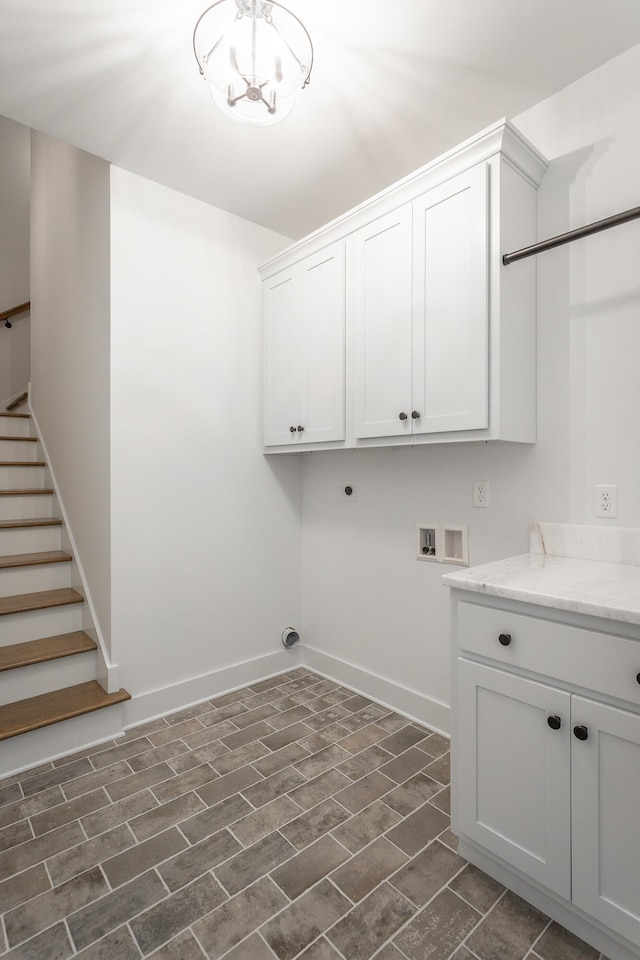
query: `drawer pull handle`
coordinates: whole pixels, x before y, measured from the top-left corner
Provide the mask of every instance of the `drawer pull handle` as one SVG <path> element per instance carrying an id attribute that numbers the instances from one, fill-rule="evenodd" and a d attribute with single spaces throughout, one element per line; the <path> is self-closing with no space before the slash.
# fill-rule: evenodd
<path id="1" fill-rule="evenodd" d="M 576 738 L 582 741 L 586 741 L 588 738 L 588 728 L 583 725 L 576 725 L 573 731 Z"/>
<path id="2" fill-rule="evenodd" d="M 547 722 L 550 728 L 554 730 L 558 730 L 561 728 L 562 722 L 560 717 L 556 715 L 552 715 L 547 718 Z"/>
<path id="3" fill-rule="evenodd" d="M 499 636 L 499 643 L 503 646 L 510 646 L 512 638 L 510 634 L 502 633 Z"/>

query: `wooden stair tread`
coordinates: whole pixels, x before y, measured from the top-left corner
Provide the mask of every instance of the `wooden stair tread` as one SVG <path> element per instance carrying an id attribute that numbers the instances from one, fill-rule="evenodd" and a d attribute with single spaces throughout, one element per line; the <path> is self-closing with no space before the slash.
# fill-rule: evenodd
<path id="1" fill-rule="evenodd" d="M 0 521 L 0 530 L 5 529 L 14 529 L 48 526 L 60 526 L 62 523 L 61 519 L 52 517 L 45 517 L 43 518 L 13 519 Z"/>
<path id="2" fill-rule="evenodd" d="M 17 489 L 0 489 L 0 496 L 19 496 L 42 495 L 50 495 L 54 493 L 53 488 L 38 488 L 34 489 L 30 488 L 21 488 Z"/>
<path id="3" fill-rule="evenodd" d="M 27 413 L 0 412 L 0 417 L 26 419 L 30 419 L 31 415 Z"/>
<path id="4" fill-rule="evenodd" d="M 9 704 L 0 707 L 0 739 L 5 739 L 68 719 L 86 714 L 130 699 L 130 694 L 123 689 L 113 694 L 107 694 L 96 680 Z"/>
<path id="5" fill-rule="evenodd" d="M 76 631 L 69 633 L 11 645 L 0 648 L 0 672 L 34 664 L 45 662 L 96 650 L 98 645 L 83 631 Z"/>
<path id="6" fill-rule="evenodd" d="M 72 588 L 60 588 L 62 589 L 51 590 L 0 598 L 0 616 L 3 615 L 24 612 L 77 603 L 82 603 L 84 599 L 81 594 Z"/>
<path id="7" fill-rule="evenodd" d="M 0 569 L 8 569 L 17 567 L 55 563 L 68 562 L 72 560 L 72 556 L 64 551 L 59 550 L 0 556 Z"/>
<path id="8" fill-rule="evenodd" d="M 44 461 L 0 461 L 0 467 L 43 467 L 46 465 Z"/>

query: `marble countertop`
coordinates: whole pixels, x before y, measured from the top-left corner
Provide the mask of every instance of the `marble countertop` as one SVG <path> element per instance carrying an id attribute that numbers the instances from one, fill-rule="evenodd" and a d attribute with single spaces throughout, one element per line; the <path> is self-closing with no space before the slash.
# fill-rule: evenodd
<path id="1" fill-rule="evenodd" d="M 443 575 L 442 581 L 449 587 L 582 613 L 634 624 L 640 624 L 640 566 L 635 563 L 622 563 L 576 557 L 547 555 L 541 552 L 534 552 Z"/>
<path id="2" fill-rule="evenodd" d="M 541 522 L 530 523 L 530 553 L 443 575 L 443 582 L 449 587 L 571 611 L 633 624 L 640 624 L 640 529 Z"/>

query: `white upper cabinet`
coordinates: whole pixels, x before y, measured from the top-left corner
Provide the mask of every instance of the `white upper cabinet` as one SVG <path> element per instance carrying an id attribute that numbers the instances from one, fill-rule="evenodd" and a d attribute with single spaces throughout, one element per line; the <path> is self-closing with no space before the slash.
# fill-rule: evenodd
<path id="1" fill-rule="evenodd" d="M 298 446 L 302 444 L 345 440 L 345 262 L 344 241 L 339 241 L 264 282 L 264 446 Z"/>
<path id="2" fill-rule="evenodd" d="M 402 435 L 410 430 L 412 359 L 412 206 L 407 204 L 356 232 L 351 241 L 350 279 L 352 287 L 350 317 L 353 340 L 353 384 L 354 438 Z"/>
<path id="3" fill-rule="evenodd" d="M 265 292 L 265 444 L 269 452 L 478 440 L 535 443 L 535 261 L 531 259 L 503 267 L 502 254 L 536 242 L 536 191 L 547 162 L 507 121 L 501 121 L 293 246 L 260 268 Z M 336 242 L 346 251 L 346 264 L 337 253 Z"/>
<path id="4" fill-rule="evenodd" d="M 412 421 L 414 434 L 488 428 L 488 343 L 489 321 L 488 286 L 489 267 L 488 250 L 488 170 L 485 163 L 481 163 L 417 199 L 413 205 L 414 310 L 413 339 Z"/>

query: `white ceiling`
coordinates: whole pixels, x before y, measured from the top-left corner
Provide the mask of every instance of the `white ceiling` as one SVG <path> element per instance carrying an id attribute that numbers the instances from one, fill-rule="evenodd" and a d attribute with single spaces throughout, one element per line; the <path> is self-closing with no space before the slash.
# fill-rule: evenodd
<path id="1" fill-rule="evenodd" d="M 312 78 L 290 117 L 272 128 L 244 128 L 216 111 L 191 51 L 193 26 L 208 0 L 0 0 L 0 114 L 69 142 L 129 170 L 187 193 L 293 238 L 304 235 L 503 116 L 512 117 L 640 41 L 640 2 L 634 0 L 283 0 L 311 32 L 316 52 Z"/>

